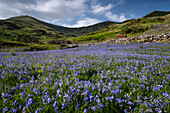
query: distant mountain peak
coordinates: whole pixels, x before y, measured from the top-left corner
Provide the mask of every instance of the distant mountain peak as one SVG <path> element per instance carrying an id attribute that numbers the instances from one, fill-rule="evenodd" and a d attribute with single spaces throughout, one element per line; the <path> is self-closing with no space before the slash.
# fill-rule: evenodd
<path id="1" fill-rule="evenodd" d="M 170 11 L 154 11 L 144 16 L 145 17 L 151 17 L 164 16 L 170 14 Z"/>

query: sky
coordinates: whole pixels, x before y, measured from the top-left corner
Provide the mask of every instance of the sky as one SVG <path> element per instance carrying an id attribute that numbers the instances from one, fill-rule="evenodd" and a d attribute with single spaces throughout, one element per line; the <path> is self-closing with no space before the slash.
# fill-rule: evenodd
<path id="1" fill-rule="evenodd" d="M 67 27 L 79 27 L 92 25 L 101 22 L 108 21 L 121 22 L 125 20 L 130 19 L 139 18 L 153 11 L 170 11 L 170 0 L 0 0 L 0 19 L 5 19 L 16 16 L 27 15 L 34 17 L 43 21 L 49 22 L 50 23 Z"/>

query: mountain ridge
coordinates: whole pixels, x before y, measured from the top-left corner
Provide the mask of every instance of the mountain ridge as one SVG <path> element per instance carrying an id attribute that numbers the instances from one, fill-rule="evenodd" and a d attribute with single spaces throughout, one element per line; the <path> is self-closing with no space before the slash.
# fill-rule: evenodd
<path id="1" fill-rule="evenodd" d="M 169 14 L 170 14 L 170 11 L 154 11 L 142 17 L 150 17 L 161 16 L 165 16 Z"/>
<path id="2" fill-rule="evenodd" d="M 64 33 L 68 35 L 75 35 L 74 31 L 77 30 L 81 33 L 77 35 L 79 36 L 89 33 L 86 29 L 91 28 L 95 28 L 91 30 L 93 31 L 92 32 L 100 29 L 101 28 L 106 27 L 113 24 L 118 24 L 119 22 L 106 21 L 91 25 L 90 26 L 76 27 L 73 28 L 67 27 L 62 26 L 53 24 L 46 22 L 43 21 L 35 18 L 28 15 L 21 15 L 23 16 L 12 17 L 8 19 L 5 20 L 9 20 L 14 19 L 14 20 L 22 18 L 30 18 L 37 21 L 46 26 L 53 29 L 54 30 L 58 31 L 59 32 Z M 82 29 L 82 33 L 81 31 Z"/>
<path id="3" fill-rule="evenodd" d="M 128 33 L 131 34 L 136 33 L 140 33 L 150 29 L 153 29 L 154 25 L 158 24 L 162 24 L 162 23 L 165 19 L 161 17 L 167 15 L 168 15 L 170 11 L 154 11 L 150 13 L 141 18 L 137 19 L 133 19 L 127 20 L 124 21 L 119 23 L 119 22 L 106 21 L 89 26 L 76 28 L 70 28 L 52 24 L 43 21 L 35 18 L 28 15 L 13 17 L 4 20 L 0 20 L 0 40 L 11 41 L 16 41 L 28 43 L 47 43 L 52 40 L 59 39 L 69 39 L 71 40 L 77 37 L 77 36 L 81 38 L 84 36 L 89 40 L 93 40 L 94 39 L 100 41 L 104 40 L 109 37 L 116 36 L 116 34 Z M 110 35 L 105 35 L 105 34 L 109 34 Z M 103 37 L 104 34 L 104 39 Z"/>

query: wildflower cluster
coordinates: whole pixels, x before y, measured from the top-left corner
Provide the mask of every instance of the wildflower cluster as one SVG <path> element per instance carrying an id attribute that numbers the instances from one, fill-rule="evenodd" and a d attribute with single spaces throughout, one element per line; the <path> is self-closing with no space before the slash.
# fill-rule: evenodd
<path id="1" fill-rule="evenodd" d="M 11 56 L 6 53 L 0 53 L 0 112 L 53 112 L 126 112 L 169 112 L 170 88 L 169 90 L 170 82 L 170 54 L 169 50 L 170 44 L 162 43 L 151 43 L 149 44 L 110 44 L 108 47 L 107 44 L 102 44 L 91 47 L 84 47 L 53 51 L 33 52 L 29 52 L 22 54 L 17 52 L 15 56 Z M 144 48 L 139 48 L 140 45 Z"/>

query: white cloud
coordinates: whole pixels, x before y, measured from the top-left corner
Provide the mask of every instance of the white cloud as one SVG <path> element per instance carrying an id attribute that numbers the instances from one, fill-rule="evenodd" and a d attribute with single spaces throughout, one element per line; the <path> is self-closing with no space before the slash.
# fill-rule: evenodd
<path id="1" fill-rule="evenodd" d="M 124 14 L 116 15 L 118 14 L 113 14 L 109 11 L 110 12 L 106 12 L 105 15 L 107 18 L 113 21 L 117 21 L 121 22 L 125 20 L 128 20 L 126 19 Z"/>
<path id="2" fill-rule="evenodd" d="M 119 0 L 119 2 L 115 5 L 121 5 L 125 3 L 125 0 Z"/>
<path id="3" fill-rule="evenodd" d="M 38 4 L 34 6 L 33 4 L 32 8 L 33 10 L 41 12 L 53 13 L 57 13 L 55 14 L 59 13 L 60 15 L 60 11 L 62 13 L 68 12 L 71 13 L 71 11 L 83 12 L 85 10 L 81 10 L 84 9 L 86 7 L 84 3 L 85 3 L 85 0 L 47 0 L 49 1 L 38 2 Z"/>
<path id="4" fill-rule="evenodd" d="M 136 15 L 132 14 L 129 16 L 133 17 Z"/>
<path id="5" fill-rule="evenodd" d="M 106 5 L 107 6 L 101 6 L 101 4 L 97 2 L 99 1 L 97 0 L 92 0 L 91 6 L 92 12 L 92 13 L 96 14 L 100 14 L 112 9 L 112 8 L 123 4 L 126 2 L 123 0 L 119 0 L 118 2 Z"/>
<path id="6" fill-rule="evenodd" d="M 23 15 L 29 15 L 48 21 L 53 21 L 70 20 L 80 16 L 83 15 L 88 8 L 88 5 L 85 3 L 88 1 L 84 0 L 29 0 L 29 3 L 28 0 L 1 0 L 0 7 L 0 14 L 2 18 L 8 18 L 12 16 Z"/>
<path id="7" fill-rule="evenodd" d="M 29 15 L 47 22 L 51 22 L 57 24 L 59 23 L 57 22 L 63 23 L 63 22 L 67 23 L 78 19 L 76 18 L 79 18 L 79 20 L 75 25 L 69 25 L 68 23 L 68 26 L 72 27 L 76 27 L 87 26 L 99 22 L 99 20 L 94 18 L 85 18 L 80 20 L 80 18 L 86 17 L 90 16 L 89 15 L 89 14 L 93 16 L 92 14 L 105 14 L 105 13 L 110 11 L 112 8 L 116 6 L 124 3 L 124 0 L 114 0 L 115 3 L 110 2 L 112 3 L 106 5 L 100 4 L 102 3 L 98 0 L 0 0 L 0 19 L 3 19 L 16 16 L 25 15 Z M 123 16 L 119 17 L 123 19 Z M 109 16 L 111 15 L 106 14 Z"/>
<path id="8" fill-rule="evenodd" d="M 8 16 L 9 14 L 9 16 L 13 14 L 20 14 L 21 12 L 19 8 L 15 8 L 17 7 L 17 5 L 16 3 L 14 8 L 11 4 L 11 6 L 2 2 L 1 4 L 0 2 L 0 14 L 2 18 L 6 18 L 6 16 Z"/>
<path id="9" fill-rule="evenodd" d="M 87 26 L 96 24 L 100 22 L 100 21 L 94 18 L 89 18 L 87 17 L 83 19 L 76 22 L 77 23 L 73 25 L 63 24 L 63 26 L 68 27 L 74 28 L 77 27 Z"/>
<path id="10" fill-rule="evenodd" d="M 97 14 L 104 12 L 111 9 L 113 6 L 112 4 L 108 4 L 107 6 L 102 6 L 99 4 L 94 4 L 90 7 L 92 8 L 92 13 Z"/>

